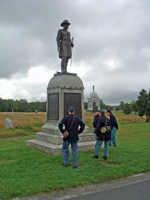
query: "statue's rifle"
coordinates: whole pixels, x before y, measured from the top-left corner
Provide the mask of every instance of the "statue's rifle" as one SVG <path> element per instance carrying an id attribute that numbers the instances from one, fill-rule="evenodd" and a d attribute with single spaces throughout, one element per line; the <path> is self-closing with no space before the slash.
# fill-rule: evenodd
<path id="1" fill-rule="evenodd" d="M 74 37 L 72 37 L 71 43 L 75 42 L 74 41 Z M 73 47 L 71 47 L 71 55 L 73 51 Z M 71 67 L 72 65 L 72 55 L 71 57 Z"/>

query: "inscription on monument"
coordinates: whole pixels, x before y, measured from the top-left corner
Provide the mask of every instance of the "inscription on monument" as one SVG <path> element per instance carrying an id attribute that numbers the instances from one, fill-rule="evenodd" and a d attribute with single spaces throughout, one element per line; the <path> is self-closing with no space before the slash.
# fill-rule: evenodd
<path id="1" fill-rule="evenodd" d="M 64 93 L 64 116 L 68 115 L 68 110 L 70 106 L 76 107 L 75 108 L 75 115 L 81 118 L 82 119 L 81 103 L 81 94 L 79 93 Z"/>
<path id="2" fill-rule="evenodd" d="M 47 115 L 48 113 L 48 119 L 51 120 L 58 120 L 59 118 L 59 95 L 58 93 L 54 93 L 52 94 L 48 94 L 48 110 Z"/>
<path id="3" fill-rule="evenodd" d="M 86 141 L 95 140 L 95 136 L 93 139 L 93 136 L 90 136 L 86 137 L 80 137 L 80 141 Z"/>

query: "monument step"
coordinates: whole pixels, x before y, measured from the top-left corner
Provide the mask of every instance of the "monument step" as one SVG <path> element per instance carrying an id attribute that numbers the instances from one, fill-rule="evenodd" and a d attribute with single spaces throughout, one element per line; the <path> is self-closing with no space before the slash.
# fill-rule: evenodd
<path id="1" fill-rule="evenodd" d="M 46 124 L 41 128 L 41 132 L 44 133 L 52 134 L 61 136 L 63 134 L 59 131 L 58 124 L 55 124 L 47 122 L 48 123 L 44 123 Z M 85 128 L 82 134 L 86 134 L 90 132 L 90 128 L 86 125 L 85 124 Z"/>
<path id="2" fill-rule="evenodd" d="M 26 142 L 26 146 L 33 148 L 35 148 L 43 152 L 54 155 L 62 155 L 62 146 L 61 144 L 59 145 L 54 144 L 42 141 L 40 141 L 35 139 L 33 140 L 27 140 Z M 89 141 L 85 142 L 79 142 L 78 145 L 78 151 L 84 151 L 91 150 L 95 149 L 95 141 Z M 69 147 L 69 151 L 71 154 L 71 147 Z"/>
<path id="3" fill-rule="evenodd" d="M 62 144 L 63 138 L 62 134 L 60 135 L 56 135 L 48 133 L 39 132 L 34 136 L 36 136 L 36 140 L 44 141 L 45 142 L 55 144 L 57 145 Z"/>
<path id="4" fill-rule="evenodd" d="M 51 134 L 57 135 L 61 135 L 60 130 L 59 132 L 58 125 L 56 124 L 48 123 L 44 123 L 46 124 L 41 128 L 41 132 Z"/>
<path id="5" fill-rule="evenodd" d="M 36 140 L 44 141 L 50 143 L 55 144 L 57 145 L 62 144 L 63 140 L 63 136 L 61 135 L 48 134 L 48 133 L 39 132 L 37 133 L 36 134 Z M 85 134 L 81 134 L 79 137 L 79 142 L 94 141 L 95 141 L 95 135 L 93 134 L 87 133 L 83 133 Z"/>

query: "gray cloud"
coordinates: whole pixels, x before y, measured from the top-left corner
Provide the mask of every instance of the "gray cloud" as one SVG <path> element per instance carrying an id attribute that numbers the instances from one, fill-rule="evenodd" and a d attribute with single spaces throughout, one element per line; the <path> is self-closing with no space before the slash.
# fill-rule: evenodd
<path id="1" fill-rule="evenodd" d="M 46 0 L 42 1 L 38 0 L 6 0 L 0 2 L 0 35 L 1 39 L 0 50 L 0 80 L 5 79 L 13 83 L 14 79 L 14 75 L 19 73 L 26 78 L 30 67 L 44 66 L 46 70 L 60 71 L 60 60 L 58 56 L 56 44 L 56 36 L 61 23 L 64 19 L 68 19 L 71 23 L 69 30 L 74 38 L 75 46 L 73 50 L 73 56 L 72 60 L 75 73 L 78 66 L 86 66 L 89 71 L 81 76 L 85 86 L 85 101 L 92 91 L 92 85 L 96 86 L 96 91 L 100 97 L 107 103 L 112 104 L 122 101 L 129 102 L 135 99 L 142 88 L 148 89 L 150 72 L 150 28 L 149 24 L 150 18 L 150 2 L 141 0 L 126 1 L 120 0 L 109 1 L 95 0 L 80 0 L 72 1 L 66 0 L 58 1 Z M 14 91 L 14 97 L 21 97 L 19 91 L 24 88 L 30 93 L 32 93 L 32 87 L 36 87 L 35 85 L 31 86 L 22 84 L 19 89 Z M 43 88 L 46 88 L 46 84 L 35 92 L 35 98 L 43 92 Z"/>

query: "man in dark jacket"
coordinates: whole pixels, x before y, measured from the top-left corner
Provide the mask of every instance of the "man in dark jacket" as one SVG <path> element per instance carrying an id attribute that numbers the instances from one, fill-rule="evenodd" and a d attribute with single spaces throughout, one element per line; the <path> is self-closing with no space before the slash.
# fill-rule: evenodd
<path id="1" fill-rule="evenodd" d="M 104 111 L 105 110 L 100 110 L 100 116 L 98 122 L 98 124 L 96 128 L 96 133 L 97 139 L 95 147 L 95 152 L 93 157 L 91 158 L 95 159 L 94 158 L 98 159 L 100 151 L 103 141 L 104 141 L 105 147 L 105 149 L 103 159 L 107 160 L 109 147 L 109 140 L 111 139 L 111 135 L 110 131 L 107 131 L 104 133 L 101 132 L 101 128 L 106 126 L 110 126 L 111 124 L 110 125 L 110 120 L 105 116 Z"/>
<path id="2" fill-rule="evenodd" d="M 79 137 L 78 137 L 80 133 L 82 133 L 85 127 L 85 123 L 78 117 L 74 115 L 75 113 L 75 109 L 74 107 L 70 107 L 68 111 L 69 115 L 65 116 L 59 123 L 58 126 L 62 134 L 63 134 L 66 129 L 69 133 L 69 137 L 65 138 L 63 136 L 63 150 L 64 164 L 62 164 L 66 167 L 68 167 L 69 161 L 69 146 L 71 142 L 71 146 L 73 157 L 73 167 L 76 168 L 77 168 L 78 164 L 77 159 L 78 143 Z M 65 130 L 63 129 L 63 125 L 65 125 Z M 80 125 L 80 130 L 79 128 Z"/>
<path id="3" fill-rule="evenodd" d="M 116 131 L 118 130 L 118 126 L 116 118 L 111 112 L 110 109 L 109 111 L 108 109 L 106 114 L 110 117 L 111 125 L 111 139 L 109 142 L 110 147 L 111 145 L 111 141 L 112 139 L 113 145 L 114 146 L 116 147 L 117 146 Z"/>
<path id="4" fill-rule="evenodd" d="M 93 133 L 96 134 L 96 127 L 98 123 L 98 120 L 100 116 L 99 115 L 98 110 L 94 110 L 94 114 L 93 125 L 93 129 L 94 127 Z"/>

